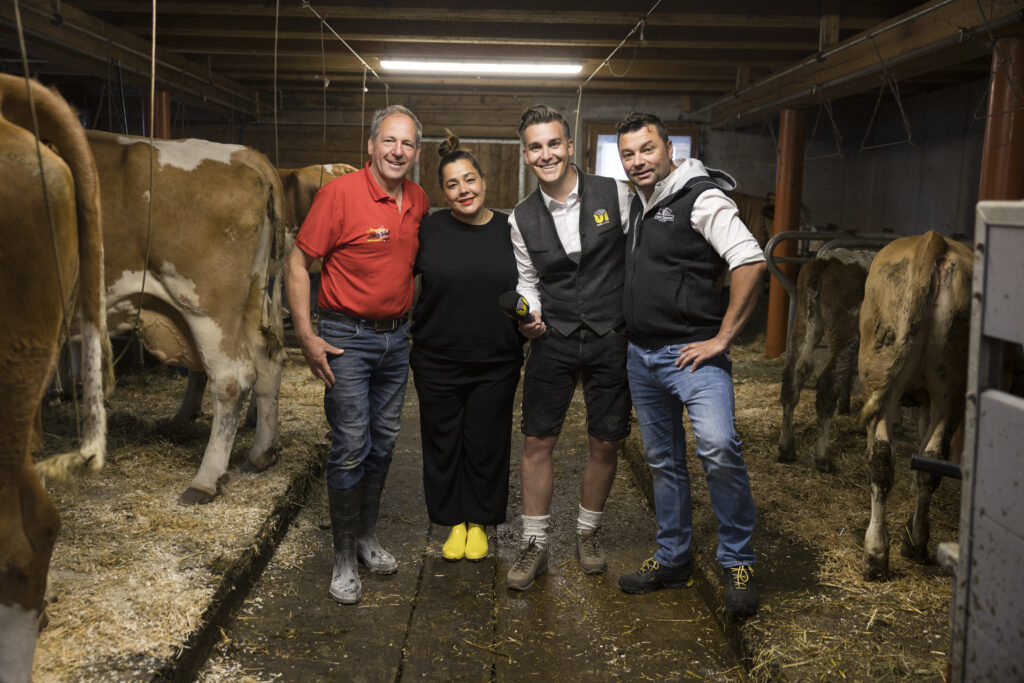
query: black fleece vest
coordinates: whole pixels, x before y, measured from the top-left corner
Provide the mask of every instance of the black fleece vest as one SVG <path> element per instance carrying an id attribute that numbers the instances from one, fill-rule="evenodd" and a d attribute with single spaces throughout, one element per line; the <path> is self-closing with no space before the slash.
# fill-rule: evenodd
<path id="1" fill-rule="evenodd" d="M 563 335 L 569 335 L 584 324 L 601 336 L 623 322 L 622 297 L 624 278 L 624 237 L 620 217 L 616 181 L 604 177 L 583 174 L 577 168 L 580 201 L 579 222 L 581 251 L 578 263 L 569 258 L 559 240 L 554 221 L 541 196 L 539 188 L 522 201 L 514 210 L 515 219 L 539 278 L 539 287 L 544 321 Z"/>
<path id="2" fill-rule="evenodd" d="M 623 300 L 625 319 L 631 342 L 647 348 L 705 340 L 718 334 L 727 303 L 723 294 L 714 284 L 728 265 L 702 235 L 692 228 L 691 211 L 699 195 L 710 188 L 733 189 L 736 185 L 727 174 L 708 168 L 710 175 L 691 179 L 680 190 L 649 208 L 644 215 L 640 196 L 635 196 L 631 205 L 626 252 L 626 280 Z"/>

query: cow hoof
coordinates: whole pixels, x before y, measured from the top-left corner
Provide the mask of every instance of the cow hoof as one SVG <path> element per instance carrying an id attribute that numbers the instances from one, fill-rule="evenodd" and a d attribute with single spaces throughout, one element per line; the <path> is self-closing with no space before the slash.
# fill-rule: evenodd
<path id="1" fill-rule="evenodd" d="M 241 471 L 247 473 L 254 473 L 261 472 L 276 464 L 278 458 L 276 453 L 268 453 L 255 459 L 250 456 L 238 467 Z"/>
<path id="2" fill-rule="evenodd" d="M 822 460 L 824 461 L 815 460 L 815 466 L 818 471 L 825 474 L 834 474 L 837 472 L 837 468 L 832 460 Z"/>
<path id="3" fill-rule="evenodd" d="M 777 450 L 777 461 L 781 463 L 790 463 L 795 462 L 797 458 L 796 456 L 795 449 L 791 447 L 785 448 L 780 445 Z"/>
<path id="4" fill-rule="evenodd" d="M 865 581 L 886 581 L 889 577 L 888 563 L 887 558 L 874 558 L 865 556 L 862 567 L 862 576 Z"/>
<path id="5" fill-rule="evenodd" d="M 927 548 L 927 544 L 920 546 L 916 545 L 909 537 L 905 537 L 902 541 L 901 546 L 901 555 L 906 558 L 918 564 L 930 564 L 930 559 Z"/>
<path id="6" fill-rule="evenodd" d="M 187 506 L 192 505 L 203 505 L 212 502 L 216 497 L 216 495 L 194 487 L 189 487 L 178 499 L 178 504 Z"/>

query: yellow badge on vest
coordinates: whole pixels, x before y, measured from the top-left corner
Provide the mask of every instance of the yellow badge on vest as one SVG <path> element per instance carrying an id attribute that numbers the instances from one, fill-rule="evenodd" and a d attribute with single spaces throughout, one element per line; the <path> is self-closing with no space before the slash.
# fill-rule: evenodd
<path id="1" fill-rule="evenodd" d="M 600 209 L 595 211 L 593 215 L 595 220 L 595 223 L 599 225 L 604 223 L 610 220 L 610 217 L 608 213 L 605 209 Z"/>

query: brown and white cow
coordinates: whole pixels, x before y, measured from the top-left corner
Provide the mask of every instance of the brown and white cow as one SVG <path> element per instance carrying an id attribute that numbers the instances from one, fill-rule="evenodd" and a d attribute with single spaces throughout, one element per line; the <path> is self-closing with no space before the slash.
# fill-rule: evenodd
<path id="1" fill-rule="evenodd" d="M 762 250 L 774 234 L 775 194 L 770 192 L 765 196 L 758 196 L 746 194 L 739 192 L 730 192 L 729 197 L 736 203 L 740 218 L 757 241 Z M 796 230 L 809 231 L 814 229 L 810 222 L 809 213 L 805 207 L 801 207 L 800 224 Z"/>
<path id="2" fill-rule="evenodd" d="M 40 463 L 40 473 L 50 476 L 73 472 L 79 468 L 99 469 L 105 460 L 106 416 L 103 404 L 102 348 L 107 341 L 103 307 L 103 260 L 99 192 L 96 170 L 82 127 L 64 99 L 35 82 L 0 74 L 0 226 L 4 245 L 0 252 L 0 281 L 4 294 L 0 299 L 0 477 L 0 680 L 28 681 L 31 677 L 33 654 L 51 554 L 59 526 L 57 512 L 42 486 L 29 454 L 30 435 L 58 355 L 60 341 L 70 322 L 76 295 L 80 309 L 83 353 L 82 440 L 79 450 Z M 27 82 L 30 86 L 41 138 L 56 146 L 59 154 L 36 142 L 29 106 Z"/>
<path id="3" fill-rule="evenodd" d="M 886 521 L 886 501 L 893 482 L 891 435 L 900 415 L 900 400 L 907 394 L 920 406 L 918 420 L 921 456 L 950 460 L 951 441 L 964 416 L 973 258 L 971 250 L 932 231 L 921 235 L 898 239 L 879 251 L 872 264 L 866 283 L 860 318 L 859 374 L 866 400 L 860 416 L 867 427 L 867 455 L 871 494 L 871 517 L 864 541 L 863 576 L 869 580 L 888 578 L 889 536 Z M 905 528 L 902 552 L 916 561 L 926 561 L 929 532 L 928 514 L 931 497 L 941 480 L 940 475 L 918 472 L 915 479 L 916 506 Z"/>
<path id="4" fill-rule="evenodd" d="M 798 276 L 796 309 L 781 386 L 782 420 L 778 446 L 778 461 L 791 462 L 796 460 L 793 432 L 793 416 L 801 390 L 814 368 L 813 351 L 824 335 L 828 348 L 828 360 L 817 380 L 816 389 L 817 434 L 814 463 L 819 472 L 831 473 L 836 469 L 828 449 L 830 427 L 834 412 L 848 413 L 852 378 L 855 371 L 859 340 L 858 322 L 865 281 L 874 253 L 870 251 L 837 248 L 829 250 L 802 267 Z"/>
<path id="5" fill-rule="evenodd" d="M 278 448 L 278 396 L 283 360 L 280 263 L 283 250 L 283 204 L 280 181 L 274 168 L 262 154 L 246 147 L 193 139 L 168 141 L 133 137 L 90 131 L 88 135 L 99 170 L 104 214 L 108 324 L 112 333 L 127 333 L 135 327 L 146 348 L 165 363 L 205 372 L 212 382 L 212 431 L 200 468 L 179 502 L 184 504 L 209 503 L 227 478 L 228 459 L 241 417 L 245 397 L 253 388 L 258 411 L 256 434 L 244 468 L 259 471 L 274 464 Z M 195 393 L 190 388 L 174 421 L 181 422 L 195 413 Z M 144 292 L 139 316 L 140 291 Z"/>
<path id="6" fill-rule="evenodd" d="M 290 251 L 302 223 L 310 210 L 314 197 L 322 186 L 334 179 L 358 169 L 346 163 L 312 165 L 295 169 L 278 169 L 282 183 L 284 202 L 285 254 Z M 200 415 L 203 396 L 209 379 L 203 371 L 189 371 L 187 388 L 178 413 L 172 421 L 172 427 L 180 428 Z M 255 426 L 257 419 L 256 403 L 251 401 L 245 422 L 246 427 Z M 318 259 L 311 268 L 311 274 L 320 273 L 320 263 Z M 314 287 L 311 295 L 315 297 L 316 292 Z M 315 306 L 315 299 L 311 305 Z"/>
<path id="7" fill-rule="evenodd" d="M 342 163 L 334 164 L 317 164 L 295 169 L 278 169 L 282 183 L 285 205 L 285 231 L 293 242 L 303 221 L 308 214 L 315 196 L 322 186 L 334 179 L 358 170 L 353 166 Z"/>

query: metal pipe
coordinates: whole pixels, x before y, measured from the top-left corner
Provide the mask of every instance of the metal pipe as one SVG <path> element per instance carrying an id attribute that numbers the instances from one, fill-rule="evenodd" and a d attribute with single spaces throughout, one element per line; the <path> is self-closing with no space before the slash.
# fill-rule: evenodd
<path id="1" fill-rule="evenodd" d="M 791 298 L 795 299 L 796 293 L 796 285 L 776 264 L 781 263 L 794 263 L 801 264 L 809 262 L 814 258 L 810 256 L 776 257 L 774 253 L 776 246 L 783 241 L 808 240 L 835 240 L 841 238 L 845 234 L 837 232 L 787 231 L 774 234 L 766 244 L 764 251 L 767 268 L 772 275 L 776 277 Z"/>
<path id="2" fill-rule="evenodd" d="M 962 478 L 961 468 L 958 464 L 948 461 L 940 459 L 914 455 L 911 457 L 910 468 L 912 470 L 924 472 L 958 480 Z"/>

